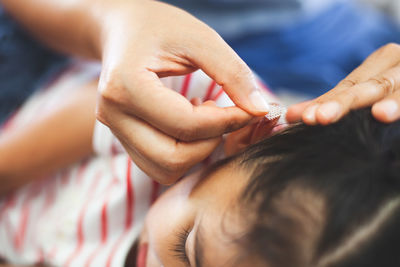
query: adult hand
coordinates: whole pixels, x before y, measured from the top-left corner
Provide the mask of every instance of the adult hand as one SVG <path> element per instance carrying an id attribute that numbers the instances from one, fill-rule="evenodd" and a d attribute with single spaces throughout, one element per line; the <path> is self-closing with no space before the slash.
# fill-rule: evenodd
<path id="1" fill-rule="evenodd" d="M 352 72 L 334 88 L 325 94 L 313 100 L 295 105 L 289 108 L 287 115 L 287 121 L 292 122 L 301 120 L 310 125 L 319 124 L 325 125 L 335 122 L 341 118 L 351 110 L 365 107 L 372 106 L 372 114 L 378 120 L 387 123 L 400 119 L 400 45 L 396 44 L 388 44 L 373 53 L 357 68 Z"/>
<path id="2" fill-rule="evenodd" d="M 157 1 L 104 1 L 107 14 L 99 12 L 103 20 L 101 27 L 101 46 L 103 65 L 99 86 L 100 95 L 97 113 L 97 118 L 112 129 L 113 133 L 118 137 L 132 158 L 142 169 L 161 183 L 168 184 L 175 182 L 188 169 L 208 156 L 220 142 L 222 134 L 245 126 L 256 116 L 262 116 L 268 112 L 268 107 L 259 93 L 252 73 L 248 67 L 215 31 L 182 10 Z M 160 77 L 190 73 L 199 68 L 221 85 L 238 107 L 220 108 L 210 104 L 192 105 L 186 98 L 164 86 L 160 81 Z"/>
<path id="3" fill-rule="evenodd" d="M 246 125 L 255 116 L 266 114 L 267 108 L 256 88 L 256 83 L 250 70 L 246 65 L 222 39 L 217 33 L 201 22 L 182 10 L 157 1 L 139 0 L 2 0 L 2 6 L 22 25 L 43 42 L 57 50 L 68 53 L 102 60 L 103 66 L 99 87 L 100 91 L 97 115 L 98 119 L 110 127 L 125 146 L 128 152 L 138 165 L 150 175 L 163 183 L 172 183 L 189 168 L 209 155 L 219 141 L 222 134 Z M 197 69 L 201 69 L 222 86 L 238 107 L 223 109 L 208 105 L 193 106 L 183 97 L 162 85 L 158 78 L 165 76 L 186 74 Z"/>

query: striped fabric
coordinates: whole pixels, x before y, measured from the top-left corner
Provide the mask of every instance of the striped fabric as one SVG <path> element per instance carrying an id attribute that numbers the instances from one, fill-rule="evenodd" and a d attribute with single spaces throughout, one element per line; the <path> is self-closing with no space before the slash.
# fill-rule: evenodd
<path id="1" fill-rule="evenodd" d="M 4 198 L 0 202 L 0 256 L 11 263 L 31 265 L 40 263 L 52 266 L 123 266 L 128 251 L 139 235 L 146 213 L 161 191 L 160 185 L 154 182 L 132 162 L 110 130 L 100 123 L 96 123 L 93 144 L 96 154 L 89 158 L 57 172 L 42 180 L 27 185 Z M 63 95 L 73 88 L 78 88 L 96 77 L 98 70 L 80 66 L 67 71 L 46 89 L 39 92 L 31 98 L 2 130 L 6 131 L 11 128 L 22 125 L 36 116 L 51 111 L 51 107 L 61 100 Z M 162 79 L 165 84 L 188 98 L 199 97 L 204 100 L 215 100 L 219 106 L 233 105 L 230 100 L 218 85 L 200 71 L 183 77 L 174 77 Z"/>

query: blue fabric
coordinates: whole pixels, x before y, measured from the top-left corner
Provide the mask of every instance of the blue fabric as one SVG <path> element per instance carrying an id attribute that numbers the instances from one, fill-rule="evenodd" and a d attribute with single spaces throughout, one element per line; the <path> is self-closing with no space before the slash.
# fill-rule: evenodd
<path id="1" fill-rule="evenodd" d="M 282 88 L 295 90 L 313 96 L 317 96 L 329 90 L 365 59 L 368 55 L 381 46 L 389 42 L 400 42 L 400 30 L 387 18 L 373 10 L 360 7 L 350 1 L 335 5 L 316 17 L 312 18 L 297 25 L 277 31 L 268 31 L 258 34 L 254 34 L 227 41 L 249 65 L 253 69 L 274 89 Z"/>
<path id="2" fill-rule="evenodd" d="M 28 98 L 41 82 L 65 65 L 66 59 L 61 56 L 51 52 L 40 45 L 27 35 L 3 10 L 0 5 L 0 124 L 17 108 Z"/>
<path id="3" fill-rule="evenodd" d="M 350 1 L 352 0 L 183 0 L 162 0 L 184 9 L 210 26 L 220 34 L 224 38 L 236 38 L 249 33 L 258 33 L 269 30 L 282 28 L 283 26 L 292 25 L 304 18 L 321 12 L 336 3 Z"/>

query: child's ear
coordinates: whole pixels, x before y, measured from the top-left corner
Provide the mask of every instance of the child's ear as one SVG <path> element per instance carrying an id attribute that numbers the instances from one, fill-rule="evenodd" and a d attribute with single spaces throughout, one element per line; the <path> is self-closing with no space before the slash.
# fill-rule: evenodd
<path id="1" fill-rule="evenodd" d="M 224 149 L 226 156 L 229 156 L 237 153 L 243 150 L 248 146 L 268 137 L 272 134 L 273 130 L 279 119 L 279 117 L 273 120 L 269 120 L 264 117 L 258 121 L 254 123 L 248 125 L 227 135 L 226 140 L 224 145 Z"/>

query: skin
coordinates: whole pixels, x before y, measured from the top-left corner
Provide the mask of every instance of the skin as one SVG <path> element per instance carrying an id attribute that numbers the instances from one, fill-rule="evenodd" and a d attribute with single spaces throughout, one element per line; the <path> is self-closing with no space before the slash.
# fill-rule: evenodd
<path id="1" fill-rule="evenodd" d="M 247 67 L 216 33 L 183 11 L 158 2 L 110 1 L 97 1 L 95 6 L 89 1 L 58 1 L 56 6 L 53 1 L 3 0 L 4 4 L 12 14 L 34 34 L 56 49 L 74 54 L 100 59 L 104 62 L 100 85 L 100 97 L 97 116 L 103 122 L 110 126 L 139 166 L 150 171 L 164 183 L 172 183 L 191 166 L 208 155 L 219 142 L 221 133 L 238 128 L 250 122 L 253 118 L 248 114 L 257 115 L 265 114 L 248 101 L 248 96 L 255 88 L 253 79 Z M 399 103 L 399 45 L 391 44 L 378 50 L 331 91 L 313 101 L 297 105 L 289 109 L 287 117 L 290 122 L 302 120 L 309 124 L 328 124 L 338 120 L 351 109 L 373 105 L 372 112 L 377 119 L 388 123 L 400 118 Z M 171 208 L 183 207 L 185 211 L 176 227 L 185 222 L 196 230 L 200 224 L 205 225 L 204 241 L 207 245 L 206 259 L 216 259 L 216 263 L 227 263 L 238 251 L 238 247 L 229 247 L 230 253 L 223 253 L 232 240 L 219 235 L 223 219 L 223 211 L 236 218 L 231 206 L 243 185 L 229 182 L 238 173 L 228 169 L 221 177 L 207 179 L 198 185 L 195 178 L 186 178 L 174 188 L 182 189 L 184 195 L 176 195 L 179 203 L 171 204 Z M 223 87 L 240 108 L 222 109 L 205 103 L 195 107 L 159 84 L 158 77 L 186 73 L 200 67 Z M 161 232 L 159 236 L 146 235 L 146 231 L 156 231 L 153 221 L 163 219 L 154 215 L 155 219 L 149 218 L 142 242 L 149 242 L 154 263 L 162 262 L 165 266 L 177 266 L 160 244 L 166 243 L 173 235 Z M 137 144 L 155 141 L 159 142 L 162 153 L 157 154 Z M 180 27 L 171 32 L 165 25 L 168 16 L 176 18 Z M 240 221 L 226 225 L 234 234 L 243 231 Z M 190 30 L 196 32 L 196 39 L 180 34 Z M 91 152 L 83 151 L 65 159 L 71 160 Z M 126 25 L 136 25 L 126 32 L 117 31 Z M 49 164 L 55 169 L 67 162 Z M 229 194 L 221 192 L 221 188 L 229 189 Z M 203 184 L 208 184 L 210 189 L 201 189 Z M 133 130 L 138 130 L 138 135 L 132 136 Z M 138 14 L 150 16 L 145 20 Z M 165 109 L 165 103 L 174 108 Z M 37 164 L 34 169 L 40 170 L 41 165 Z M 225 70 L 226 61 L 231 68 Z M 10 166 L 0 166 L 5 171 Z M 211 194 L 213 188 L 219 194 Z M 207 183 L 215 180 L 216 185 Z M 207 205 L 211 201 L 217 205 Z M 20 186 L 21 182 L 10 187 Z M 215 51 L 210 57 L 209 51 Z M 8 156 L 1 156 L 9 161 Z M 182 185 L 186 181 L 191 184 Z M 179 200 L 185 199 L 186 204 Z M 139 63 L 132 66 L 132 62 Z M 10 148 L 10 152 L 17 151 Z"/>
<path id="2" fill-rule="evenodd" d="M 145 243 L 149 245 L 146 267 L 158 267 L 163 266 L 184 267 L 189 266 L 177 258 L 172 250 L 174 244 L 178 243 L 178 234 L 183 228 L 190 231 L 186 244 L 186 252 L 189 258 L 190 266 L 196 266 L 194 258 L 194 242 L 200 228 L 201 230 L 205 266 L 231 266 L 241 249 L 234 243 L 233 238 L 240 235 L 246 229 L 239 217 L 238 198 L 248 181 L 248 176 L 243 170 L 239 170 L 231 164 L 222 168 L 206 177 L 202 178 L 201 171 L 184 178 L 162 195 L 152 207 L 147 215 L 145 226 L 140 239 L 139 247 Z M 255 263 L 250 263 L 249 259 L 244 260 L 247 264 L 234 265 L 239 267 L 244 266 L 256 266 Z M 133 262 L 127 266 L 135 266 Z M 228 237 L 223 233 L 229 233 Z M 1 266 L 12 266 L 10 265 L 0 265 Z"/>
<path id="3" fill-rule="evenodd" d="M 112 129 L 136 164 L 153 176 L 159 177 L 161 183 L 172 184 L 191 167 L 208 156 L 220 142 L 222 134 L 242 127 L 250 123 L 254 116 L 261 116 L 267 113 L 266 104 L 254 96 L 258 90 L 254 77 L 249 68 L 215 31 L 189 14 L 177 8 L 157 1 L 140 0 L 2 0 L 5 9 L 35 36 L 49 46 L 59 51 L 89 58 L 101 60 L 103 65 L 98 90 L 97 118 Z M 189 73 L 199 68 L 220 84 L 238 107 L 223 108 L 207 105 L 194 106 L 182 96 L 163 86 L 160 81 L 160 77 Z M 155 152 L 150 146 L 140 146 L 151 141 L 156 141 L 160 148 Z"/>
<path id="4" fill-rule="evenodd" d="M 63 98 L 63 102 L 58 104 L 51 113 L 43 114 L 32 121 L 18 127 L 12 127 L 0 133 L 0 180 L 1 184 L 0 191 L 0 196 L 9 192 L 45 175 L 53 172 L 92 155 L 93 126 L 95 122 L 95 115 L 93 111 L 96 105 L 96 90 L 97 80 L 78 88 L 74 88 L 69 95 Z M 242 129 L 234 131 L 227 136 L 224 146 L 225 154 L 229 156 L 239 152 L 250 144 L 254 143 L 270 134 L 274 128 L 276 121 L 269 121 L 262 119 L 253 122 Z M 199 99 L 192 99 L 191 103 L 196 106 L 203 104 Z M 207 101 L 205 105 L 215 106 L 215 102 Z M 151 176 L 157 181 L 157 176 Z"/>
<path id="5" fill-rule="evenodd" d="M 102 60 L 103 64 L 97 109 L 97 118 L 110 127 L 123 144 L 132 158 L 141 168 L 158 177 L 161 183 L 169 184 L 174 182 L 191 167 L 208 156 L 219 143 L 222 134 L 239 128 L 251 122 L 253 116 L 261 116 L 267 112 L 265 104 L 252 102 L 250 95 L 258 90 L 253 76 L 247 66 L 223 40 L 217 33 L 184 11 L 157 1 L 126 0 L 2 0 L 3 7 L 35 36 L 54 49 L 71 54 Z M 372 112 L 377 119 L 386 122 L 392 122 L 400 117 L 398 85 L 399 73 L 399 45 L 389 44 L 376 52 L 331 91 L 313 101 L 296 105 L 289 109 L 287 116 L 288 122 L 303 121 L 309 124 L 327 124 L 335 122 L 352 109 L 373 105 Z M 206 105 L 194 106 L 177 94 L 162 86 L 158 77 L 188 73 L 200 67 L 224 89 L 239 108 L 222 109 Z M 158 153 L 150 148 L 141 146 L 149 136 L 151 141 L 157 140 L 162 149 Z"/>
<path id="6" fill-rule="evenodd" d="M 148 244 L 147 267 L 170 266 L 180 267 L 189 266 L 196 266 L 194 252 L 195 241 L 200 229 L 204 256 L 203 261 L 205 266 L 232 266 L 241 249 L 233 240 L 245 231 L 245 227 L 239 216 L 239 209 L 238 198 L 248 181 L 248 176 L 246 172 L 237 168 L 235 164 L 229 164 L 201 179 L 201 173 L 194 174 L 185 178 L 162 195 L 152 207 L 147 216 L 144 230 L 139 245 Z M 171 251 L 171 247 L 179 241 L 177 235 L 181 229 L 188 229 L 189 233 L 186 243 L 186 251 L 191 265 L 185 264 L 175 257 L 175 252 Z M 243 266 L 256 266 L 254 265 L 239 265 Z"/>
<path id="7" fill-rule="evenodd" d="M 371 106 L 372 115 L 378 120 L 385 123 L 389 123 L 398 120 L 400 116 L 400 45 L 392 43 L 379 49 L 373 53 L 357 68 L 352 72 L 334 88 L 325 94 L 313 100 L 295 105 L 290 108 L 287 113 L 287 121 L 294 122 L 301 120 L 310 125 L 320 124 L 325 125 L 336 122 L 351 110 Z"/>
<path id="8" fill-rule="evenodd" d="M 181 180 L 178 184 L 174 186 L 159 200 L 150 213 L 147 220 L 146 229 L 156 228 L 152 236 L 148 236 L 148 230 L 143 231 L 142 243 L 151 239 L 151 253 L 155 253 L 157 261 L 160 256 L 165 266 L 184 266 L 173 255 L 169 249 L 176 241 L 176 233 L 184 227 L 189 227 L 197 231 L 202 224 L 203 242 L 206 246 L 206 260 L 217 259 L 220 263 L 232 260 L 239 250 L 231 240 L 237 233 L 242 231 L 243 227 L 238 216 L 237 201 L 240 192 L 246 184 L 246 173 L 231 166 L 227 166 L 201 180 L 201 173 L 197 173 Z M 0 181 L 2 185 L 0 195 L 22 186 L 48 173 L 55 171 L 94 153 L 91 147 L 95 117 L 92 111 L 95 107 L 96 81 L 76 89 L 51 113 L 38 118 L 22 128 L 12 128 L 8 131 L 0 133 Z M 227 155 L 237 153 L 247 146 L 269 135 L 277 121 L 258 120 L 247 126 L 228 135 L 224 147 Z M 193 105 L 202 105 L 201 100 L 192 98 Z M 232 234 L 228 236 L 222 235 L 222 226 Z M 188 248 L 188 255 L 192 254 L 192 248 Z M 204 105 L 216 105 L 212 101 Z M 193 241 L 194 231 L 188 243 Z M 167 223 L 159 225 L 161 219 Z M 231 253 L 226 253 L 227 247 Z M 166 217 L 172 221 L 165 221 Z M 168 244 L 165 248 L 162 244 Z M 174 212 L 174 216 L 169 215 Z"/>
<path id="9" fill-rule="evenodd" d="M 0 133 L 0 196 L 26 184 L 47 174 L 67 166 L 92 154 L 92 145 L 93 127 L 95 123 L 95 119 L 94 112 L 96 103 L 95 99 L 96 93 L 96 81 L 93 82 L 71 91 L 71 94 L 64 98 L 51 113 L 45 114 L 19 127 L 12 127 L 6 131 Z"/>
<path id="10" fill-rule="evenodd" d="M 249 174 L 246 170 L 239 168 L 237 162 L 230 162 L 214 172 L 208 173 L 206 177 L 201 171 L 183 178 L 168 190 L 154 203 L 146 217 L 145 224 L 139 243 L 139 247 L 144 244 L 148 245 L 149 249 L 147 257 L 147 267 L 170 266 L 178 267 L 183 266 L 188 266 L 174 256 L 175 252 L 171 251 L 171 247 L 178 242 L 178 235 L 183 229 L 190 231 L 186 243 L 186 252 L 191 266 L 196 266 L 194 250 L 196 235 L 201 231 L 201 239 L 203 246 L 204 266 L 257 266 L 257 262 L 247 258 L 240 263 L 236 261 L 241 249 L 237 245 L 233 239 L 240 236 L 246 229 L 241 218 L 243 216 L 238 199 L 248 182 Z M 271 121 L 263 119 L 249 125 L 228 135 L 224 144 L 225 155 L 229 156 L 239 152 L 251 144 L 255 143 L 269 136 L 274 130 L 277 120 Z M 191 100 L 195 104 L 199 104 L 198 100 Z"/>

